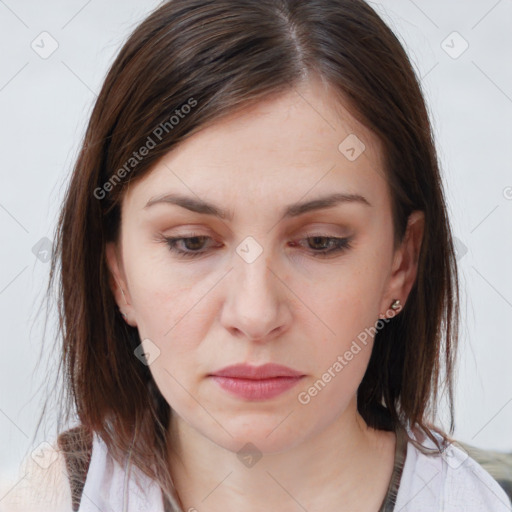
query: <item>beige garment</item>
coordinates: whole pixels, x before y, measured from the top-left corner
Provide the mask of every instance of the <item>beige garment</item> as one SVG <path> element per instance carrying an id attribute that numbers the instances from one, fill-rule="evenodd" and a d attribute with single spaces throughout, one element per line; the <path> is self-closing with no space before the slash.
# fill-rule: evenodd
<path id="1" fill-rule="evenodd" d="M 65 460 L 62 453 L 56 446 L 44 443 L 23 461 L 19 469 L 18 478 L 7 482 L 0 482 L 0 512 L 72 512 L 71 494 Z"/>

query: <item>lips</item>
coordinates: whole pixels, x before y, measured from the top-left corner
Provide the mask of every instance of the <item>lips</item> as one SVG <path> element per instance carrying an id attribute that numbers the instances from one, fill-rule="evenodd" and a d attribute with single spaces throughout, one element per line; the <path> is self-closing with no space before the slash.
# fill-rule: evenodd
<path id="1" fill-rule="evenodd" d="M 239 364 L 228 366 L 210 375 L 221 377 L 225 377 L 256 380 L 267 379 L 282 377 L 300 377 L 304 375 L 300 372 L 285 366 L 273 363 L 268 363 L 261 366 L 253 366 L 246 364 Z"/>
<path id="2" fill-rule="evenodd" d="M 245 364 L 241 364 L 229 366 L 208 376 L 225 391 L 231 395 L 246 400 L 253 400 L 260 401 L 274 398 L 297 385 L 304 375 L 300 372 L 284 366 L 273 363 L 270 363 L 257 367 Z"/>

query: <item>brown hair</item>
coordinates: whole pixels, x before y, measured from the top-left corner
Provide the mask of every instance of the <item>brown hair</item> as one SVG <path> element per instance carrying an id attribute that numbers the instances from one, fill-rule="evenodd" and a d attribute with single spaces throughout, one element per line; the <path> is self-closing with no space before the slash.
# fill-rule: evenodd
<path id="1" fill-rule="evenodd" d="M 407 423 L 422 427 L 433 440 L 429 428 L 445 434 L 433 425 L 443 384 L 450 404 L 450 432 L 453 432 L 453 374 L 458 325 L 458 290 L 456 261 L 431 127 L 418 79 L 400 42 L 372 8 L 361 0 L 172 0 L 159 7 L 133 32 L 112 65 L 94 107 L 66 195 L 56 233 L 56 249 L 52 263 L 50 286 L 59 274 L 58 302 L 62 350 L 61 370 L 66 384 L 66 413 L 69 418 L 73 409 L 82 425 L 100 435 L 120 464 L 129 453 L 132 462 L 169 491 L 172 485 L 166 462 L 167 428 L 171 410 L 154 383 L 149 369 L 133 355 L 140 341 L 137 329 L 126 325 L 116 307 L 105 257 L 105 242 L 117 239 L 120 223 L 120 205 L 127 186 L 150 171 L 157 161 L 185 138 L 238 109 L 289 91 L 303 80 L 315 76 L 328 83 L 355 116 L 381 140 L 385 159 L 385 174 L 391 190 L 395 245 L 402 242 L 409 214 L 416 209 L 425 212 L 425 230 L 419 259 L 418 276 L 402 311 L 377 333 L 369 365 L 358 391 L 358 409 L 369 426 L 388 430 Z"/>

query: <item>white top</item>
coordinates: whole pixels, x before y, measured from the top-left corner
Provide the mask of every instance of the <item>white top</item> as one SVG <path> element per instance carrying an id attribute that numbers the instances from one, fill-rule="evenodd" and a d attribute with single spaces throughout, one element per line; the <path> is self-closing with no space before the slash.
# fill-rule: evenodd
<path id="1" fill-rule="evenodd" d="M 408 443 L 406 457 L 394 512 L 512 512 L 511 502 L 502 488 L 480 465 L 459 448 L 452 446 L 442 455 L 424 455 L 412 443 Z M 94 435 L 92 456 L 80 506 L 78 512 L 164 512 L 161 493 L 157 484 L 134 467 L 130 475 L 126 475 L 125 469 L 112 459 L 100 438 Z M 27 474 L 0 502 L 0 512 L 72 512 L 71 499 L 64 458 L 60 455 L 49 468 L 44 469 L 30 459 L 21 474 Z M 428 448 L 434 448 L 433 443 L 428 438 L 421 443 Z M 4 484 L 0 489 L 0 498 L 5 495 L 9 487 Z M 138 474 L 142 487 L 137 486 L 134 478 Z"/>
<path id="2" fill-rule="evenodd" d="M 506 493 L 485 469 L 458 447 L 452 445 L 442 454 L 437 454 L 433 456 L 423 454 L 409 441 L 407 448 L 407 452 L 394 511 L 399 512 L 498 512 L 512 511 L 512 505 Z M 421 443 L 428 448 L 434 448 L 434 443 L 428 438 Z"/>

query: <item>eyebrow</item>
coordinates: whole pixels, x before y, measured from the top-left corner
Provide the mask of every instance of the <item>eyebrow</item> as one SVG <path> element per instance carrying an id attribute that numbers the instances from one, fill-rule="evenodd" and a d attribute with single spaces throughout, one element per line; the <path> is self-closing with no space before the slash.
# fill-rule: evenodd
<path id="1" fill-rule="evenodd" d="M 348 203 L 359 203 L 370 207 L 372 206 L 366 198 L 360 194 L 344 193 L 335 193 L 321 197 L 305 202 L 294 203 L 286 206 L 281 219 L 297 217 L 308 212 L 323 209 L 331 208 L 338 205 Z M 233 220 L 233 212 L 220 207 L 197 198 L 173 193 L 151 198 L 147 203 L 144 208 L 145 209 L 156 204 L 164 203 L 176 205 L 196 213 L 211 215 L 226 220 Z"/>

